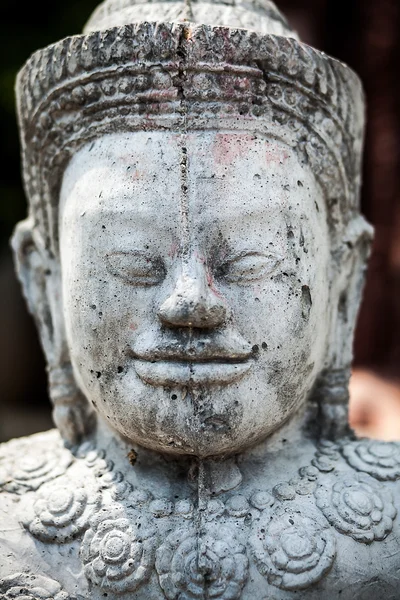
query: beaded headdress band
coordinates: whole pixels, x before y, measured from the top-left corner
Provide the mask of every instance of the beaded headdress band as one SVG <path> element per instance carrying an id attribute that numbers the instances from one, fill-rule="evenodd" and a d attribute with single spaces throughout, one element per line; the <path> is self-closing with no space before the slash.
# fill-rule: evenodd
<path id="1" fill-rule="evenodd" d="M 57 252 L 56 216 L 61 175 L 72 154 L 81 146 L 100 135 L 113 132 L 163 128 L 178 130 L 217 128 L 251 130 L 282 139 L 301 152 L 326 192 L 331 222 L 340 221 L 357 211 L 364 114 L 362 89 L 357 76 L 343 64 L 292 38 L 223 27 L 178 23 L 143 23 L 115 27 L 69 38 L 35 53 L 20 72 L 17 87 L 24 162 L 24 178 L 33 218 L 46 239 L 47 249 Z M 135 3 L 125 0 L 125 7 Z"/>

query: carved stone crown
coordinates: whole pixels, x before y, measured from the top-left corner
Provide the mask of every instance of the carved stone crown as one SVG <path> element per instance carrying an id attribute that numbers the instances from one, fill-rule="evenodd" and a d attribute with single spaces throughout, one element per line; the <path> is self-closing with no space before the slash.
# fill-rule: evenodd
<path id="1" fill-rule="evenodd" d="M 327 195 L 331 224 L 347 221 L 358 208 L 359 177 L 363 126 L 363 95 L 358 77 L 343 64 L 292 38 L 233 28 L 177 23 L 124 23 L 130 8 L 136 6 L 132 0 L 113 0 L 101 6 L 89 23 L 89 29 L 100 23 L 102 29 L 108 18 L 122 24 L 103 30 L 68 38 L 34 54 L 19 74 L 17 89 L 24 161 L 24 177 L 33 216 L 48 249 L 57 253 L 57 205 L 61 175 L 72 154 L 81 146 L 99 136 L 110 132 L 165 128 L 183 131 L 192 128 L 202 129 L 216 126 L 231 129 L 245 129 L 283 139 L 299 151 L 305 162 L 309 162 Z M 266 11 L 265 17 L 273 28 L 279 20 Z"/>

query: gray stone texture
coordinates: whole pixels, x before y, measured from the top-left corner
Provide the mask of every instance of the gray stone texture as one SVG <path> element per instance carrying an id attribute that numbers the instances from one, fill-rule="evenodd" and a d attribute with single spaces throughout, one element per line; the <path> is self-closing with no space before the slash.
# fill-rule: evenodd
<path id="1" fill-rule="evenodd" d="M 35 316 L 47 361 L 56 430 L 0 445 L 0 600 L 99 600 L 105 598 L 147 600 L 281 600 L 292 599 L 367 600 L 399 598 L 399 508 L 400 444 L 355 439 L 347 424 L 348 385 L 354 328 L 372 232 L 359 212 L 360 169 L 364 121 L 363 92 L 357 76 L 345 65 L 301 43 L 272 2 L 145 2 L 107 0 L 94 13 L 83 32 L 35 53 L 19 73 L 17 90 L 24 176 L 30 216 L 17 226 L 13 239 L 17 268 L 29 309 Z"/>

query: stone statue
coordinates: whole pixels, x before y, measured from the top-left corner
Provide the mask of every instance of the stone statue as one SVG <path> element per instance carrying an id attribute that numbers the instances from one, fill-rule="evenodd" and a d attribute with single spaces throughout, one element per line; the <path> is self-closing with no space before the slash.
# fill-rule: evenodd
<path id="1" fill-rule="evenodd" d="M 269 0 L 226 2 L 106 0 L 93 15 L 83 35 L 68 38 L 34 54 L 19 74 L 17 88 L 25 186 L 30 206 L 28 219 L 17 227 L 13 242 L 19 275 L 30 310 L 37 322 L 48 365 L 50 391 L 57 430 L 4 444 L 0 449 L 0 600 L 99 600 L 105 599 L 174 600 L 399 599 L 400 570 L 400 445 L 355 438 L 347 424 L 347 391 L 352 353 L 352 339 L 372 230 L 359 213 L 360 167 L 363 132 L 363 95 L 359 80 L 345 65 L 303 44 Z"/>

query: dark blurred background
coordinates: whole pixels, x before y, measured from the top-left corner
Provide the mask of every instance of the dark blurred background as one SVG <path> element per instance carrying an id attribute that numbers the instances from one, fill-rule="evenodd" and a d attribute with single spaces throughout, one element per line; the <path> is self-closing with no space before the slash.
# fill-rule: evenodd
<path id="1" fill-rule="evenodd" d="M 362 207 L 364 214 L 375 227 L 376 233 L 363 304 L 358 324 L 355 346 L 355 368 L 351 388 L 351 420 L 359 432 L 386 439 L 400 439 L 400 123 L 400 1 L 394 0 L 277 0 L 278 5 L 304 41 L 344 61 L 359 73 L 364 83 L 368 102 L 368 114 Z M 0 441 L 51 427 L 50 405 L 47 395 L 44 362 L 33 323 L 27 313 L 14 274 L 8 240 L 16 222 L 25 217 L 26 204 L 20 178 L 19 145 L 15 116 L 13 87 L 17 71 L 33 51 L 68 35 L 80 32 L 86 20 L 97 5 L 99 0 L 71 0 L 66 3 L 42 0 L 22 5 L 14 0 L 2 0 L 0 32 L 0 186 L 1 190 L 0 219 Z"/>

